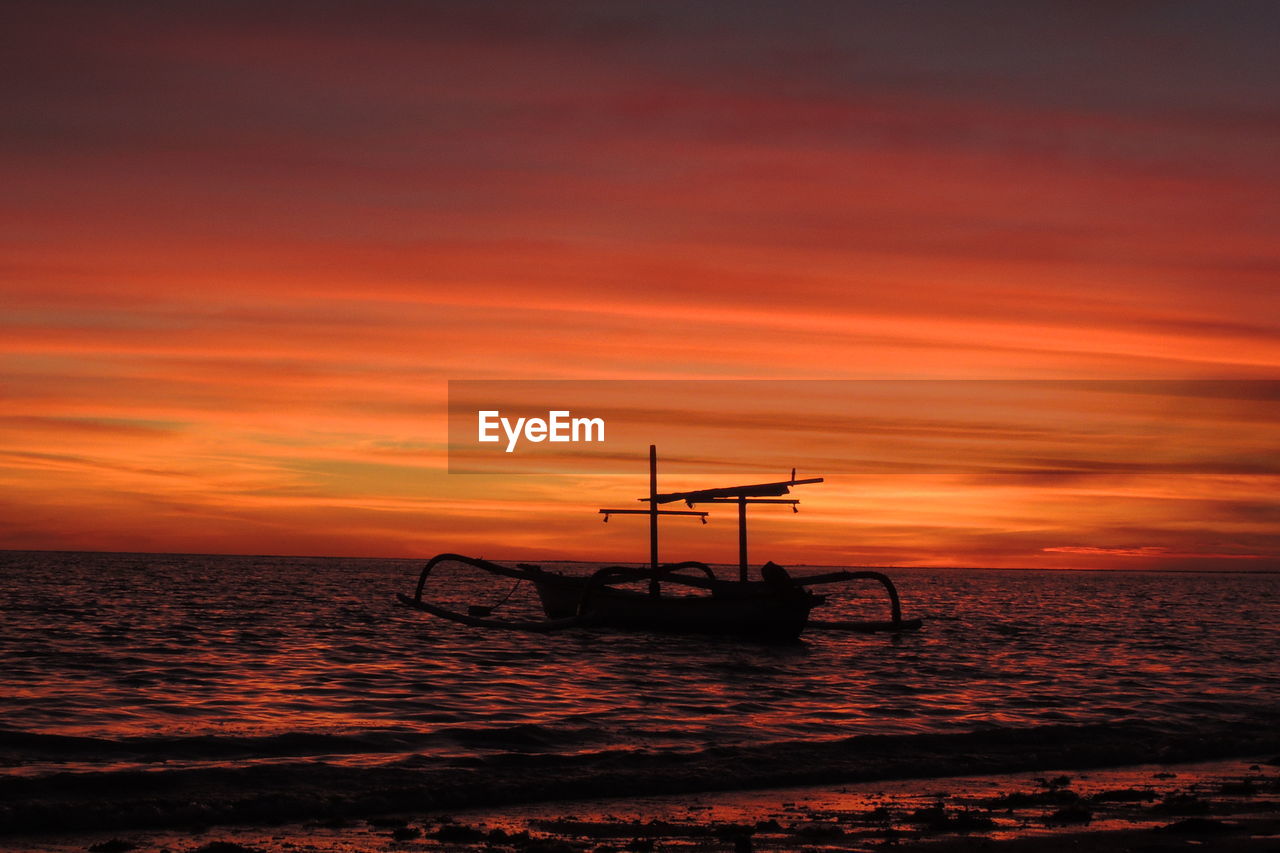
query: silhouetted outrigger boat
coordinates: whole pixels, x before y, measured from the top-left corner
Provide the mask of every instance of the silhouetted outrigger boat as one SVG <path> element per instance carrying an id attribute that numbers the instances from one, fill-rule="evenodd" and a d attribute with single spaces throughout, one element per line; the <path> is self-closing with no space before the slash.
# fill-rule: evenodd
<path id="1" fill-rule="evenodd" d="M 774 641 L 796 640 L 806 627 L 863 632 L 916 630 L 921 627 L 921 619 L 903 620 L 897 591 L 889 577 L 876 571 L 840 571 L 796 578 L 771 561 L 762 565 L 758 581 L 749 579 L 747 552 L 746 511 L 749 504 L 781 504 L 796 507 L 799 500 L 784 498 L 793 486 L 820 483 L 822 478 L 796 479 L 794 469 L 789 480 L 767 483 L 661 494 L 657 492 L 656 450 L 650 446 L 650 491 L 647 509 L 600 509 L 606 522 L 612 515 L 645 515 L 649 517 L 650 563 L 647 567 L 610 566 L 586 576 L 567 575 L 524 563 L 506 566 L 486 560 L 447 553 L 434 556 L 423 568 L 413 597 L 397 594 L 401 604 L 469 626 L 545 632 L 575 627 L 601 627 L 627 630 L 734 635 Z M 658 559 L 658 518 L 667 515 L 699 517 L 705 524 L 707 512 L 692 510 L 698 504 L 737 504 L 739 528 L 739 579 L 721 580 L 708 564 L 693 561 L 662 565 Z M 491 618 L 494 607 L 472 606 L 464 614 L 423 599 L 427 581 L 438 564 L 460 562 L 496 575 L 534 584 L 546 618 L 541 620 L 508 620 Z M 876 580 L 885 587 L 891 604 L 889 621 L 812 620 L 809 613 L 826 602 L 826 597 L 807 588 L 858 580 Z M 662 510 L 659 505 L 684 502 L 688 510 Z M 622 586 L 647 582 L 647 590 Z"/>

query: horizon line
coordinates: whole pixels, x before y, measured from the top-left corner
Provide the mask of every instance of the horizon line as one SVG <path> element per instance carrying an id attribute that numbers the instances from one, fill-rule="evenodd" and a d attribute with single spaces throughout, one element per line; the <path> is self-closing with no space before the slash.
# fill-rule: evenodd
<path id="1" fill-rule="evenodd" d="M 820 568 L 911 570 L 927 569 L 945 571 L 1001 571 L 1022 572 L 1029 571 L 1074 572 L 1134 573 L 1225 574 L 1266 575 L 1280 574 L 1280 569 L 1148 568 L 1001 566 L 860 564 L 829 563 L 793 563 L 787 568 Z M 431 557 L 360 556 L 305 554 L 257 554 L 222 552 L 125 551 L 77 549 L 42 549 L 0 548 L 0 554 L 30 553 L 35 554 L 86 554 L 197 557 L 226 557 L 349 560 L 389 560 L 404 561 L 427 560 Z M 569 559 L 537 560 L 517 558 L 483 558 L 498 562 L 641 565 L 648 564 L 643 560 L 591 560 Z M 707 563 L 712 567 L 737 568 L 737 563 Z"/>

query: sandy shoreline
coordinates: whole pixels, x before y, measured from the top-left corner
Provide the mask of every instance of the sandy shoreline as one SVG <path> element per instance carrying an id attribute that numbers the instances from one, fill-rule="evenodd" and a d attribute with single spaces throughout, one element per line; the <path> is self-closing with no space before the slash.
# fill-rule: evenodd
<path id="1" fill-rule="evenodd" d="M 5 837 L 4 849 L 42 853 L 158 851 L 220 853 L 280 853 L 402 851 L 513 851 L 519 853 L 623 853 L 664 849 L 746 851 L 923 849 L 932 851 L 1025 850 L 1165 851 L 1197 849 L 1251 851 L 1280 850 L 1280 755 L 1189 764 L 1153 764 L 1079 772 L 972 775 L 765 790 L 572 801 L 456 811 L 414 810 L 403 813 L 267 826 L 209 827 L 130 832 L 40 833 Z"/>

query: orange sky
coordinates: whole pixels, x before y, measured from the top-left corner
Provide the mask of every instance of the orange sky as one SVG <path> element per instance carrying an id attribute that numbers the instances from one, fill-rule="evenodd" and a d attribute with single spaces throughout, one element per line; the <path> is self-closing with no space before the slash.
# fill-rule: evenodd
<path id="1" fill-rule="evenodd" d="M 183 4 L 30 4 L 7 23 L 0 170 L 0 399 L 0 547 L 416 556 L 447 550 L 510 557 L 643 558 L 644 532 L 633 523 L 599 524 L 594 509 L 643 492 L 643 445 L 632 478 L 467 477 L 445 473 L 445 391 L 447 379 L 774 378 L 1276 378 L 1280 364 L 1280 110 L 1273 7 L 986 5 L 980 14 L 927 3 L 885 9 L 841 4 L 244 5 L 203 12 Z M 780 561 L 1079 566 L 1276 568 L 1280 560 L 1275 477 L 1219 474 L 1001 479 L 837 475 L 804 496 L 804 515 L 760 519 L 756 553 Z M 669 556 L 733 560 L 729 519 L 701 528 L 672 524 Z"/>

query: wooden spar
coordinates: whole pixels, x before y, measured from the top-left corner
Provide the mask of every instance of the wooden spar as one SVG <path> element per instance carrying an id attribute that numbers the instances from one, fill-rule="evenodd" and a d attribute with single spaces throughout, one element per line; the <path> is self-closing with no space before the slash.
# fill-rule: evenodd
<path id="1" fill-rule="evenodd" d="M 650 501 L 651 509 L 655 503 L 667 503 L 682 499 L 690 508 L 696 504 L 715 503 L 736 503 L 738 507 L 739 574 L 741 582 L 748 582 L 748 559 L 746 506 L 753 503 L 788 504 L 795 508 L 799 500 L 774 497 L 789 494 L 791 486 L 824 482 L 822 477 L 796 480 L 794 468 L 790 480 L 779 482 L 700 490 L 659 495 L 651 493 Z"/>
<path id="2" fill-rule="evenodd" d="M 653 497 L 660 503 L 668 503 L 678 501 L 686 501 L 703 502 L 714 498 L 763 497 L 775 497 L 788 494 L 791 486 L 797 485 L 822 483 L 824 478 L 809 478 L 800 480 L 792 480 L 768 483 L 661 494 L 657 494 Z"/>
<path id="3" fill-rule="evenodd" d="M 658 517 L 656 496 L 657 492 L 657 474 L 656 445 L 651 444 L 649 448 L 650 539 L 651 570 L 656 572 L 659 564 L 658 557 Z M 651 591 L 656 593 L 656 577 L 651 583 Z"/>
<path id="4" fill-rule="evenodd" d="M 693 501 L 700 504 L 738 503 L 740 500 L 744 500 L 748 503 L 755 504 L 778 504 L 795 505 L 801 502 L 797 499 L 779 499 L 757 498 L 711 498 Z"/>
<path id="5" fill-rule="evenodd" d="M 647 509 L 600 509 L 599 513 L 607 516 L 617 514 L 650 515 L 652 511 Z M 707 512 L 693 511 L 658 510 L 657 515 L 671 515 L 694 516 L 705 518 L 708 514 Z"/>
<path id="6" fill-rule="evenodd" d="M 649 487 L 650 501 L 649 505 L 650 515 L 650 543 L 651 571 L 655 574 L 650 578 L 649 591 L 650 595 L 657 597 L 660 593 L 660 586 L 657 574 L 659 564 L 658 553 L 658 516 L 656 496 L 657 490 L 657 474 L 656 445 L 651 444 L 649 448 Z"/>
<path id="7" fill-rule="evenodd" d="M 606 522 L 612 514 L 643 514 L 649 516 L 650 569 L 651 579 L 649 589 L 650 594 L 656 596 L 660 595 L 659 580 L 658 517 L 664 515 L 698 516 L 705 525 L 708 513 L 696 511 L 658 510 L 657 487 L 657 468 L 656 445 L 649 445 L 649 496 L 639 500 L 648 502 L 648 508 L 643 510 L 615 509 L 600 509 L 599 513 L 603 515 Z"/>
<path id="8" fill-rule="evenodd" d="M 655 596 L 659 595 L 658 515 L 696 515 L 706 524 L 706 512 L 659 510 L 658 505 L 683 500 L 690 508 L 699 503 L 737 503 L 738 509 L 739 576 L 742 583 L 749 580 L 746 512 L 748 503 L 790 504 L 794 509 L 799 500 L 780 498 L 790 493 L 791 486 L 822 483 L 824 478 L 796 479 L 794 468 L 789 479 L 785 481 L 661 494 L 657 490 L 657 468 L 656 445 L 649 445 L 649 495 L 639 501 L 649 503 L 645 510 L 600 509 L 606 520 L 613 514 L 645 514 L 649 516 L 650 560 L 651 583 L 648 591 Z"/>

